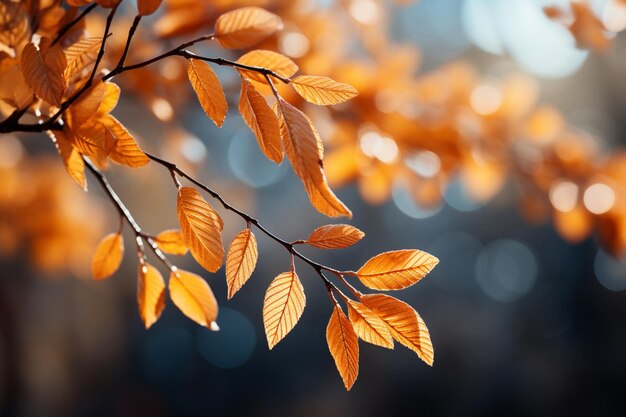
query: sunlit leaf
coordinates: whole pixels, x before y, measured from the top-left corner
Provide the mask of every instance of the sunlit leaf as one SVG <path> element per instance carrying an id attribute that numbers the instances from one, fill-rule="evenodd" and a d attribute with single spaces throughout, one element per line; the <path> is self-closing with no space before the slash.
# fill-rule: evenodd
<path id="1" fill-rule="evenodd" d="M 340 103 L 349 100 L 358 95 L 357 89 L 347 84 L 337 82 L 327 77 L 319 76 L 298 76 L 291 81 L 291 83 L 298 94 L 303 98 L 309 102 L 320 105 L 331 105 Z"/>
<path id="2" fill-rule="evenodd" d="M 394 348 L 393 338 L 385 322 L 367 307 L 361 303 L 353 301 L 348 301 L 348 308 L 349 318 L 353 325 L 355 331 L 359 338 L 369 343 L 390 349 Z"/>
<path id="3" fill-rule="evenodd" d="M 270 350 L 287 335 L 295 326 L 303 313 L 306 301 L 303 287 L 295 271 L 280 273 L 270 284 L 265 295 L 263 310 L 263 319 L 265 331 Z"/>
<path id="4" fill-rule="evenodd" d="M 198 275 L 182 270 L 178 270 L 170 274 L 169 283 L 169 291 L 170 297 L 175 305 L 189 318 L 197 323 L 214 331 L 220 330 L 216 322 L 218 314 L 218 305 L 214 295 L 210 287 L 206 281 Z"/>
<path id="5" fill-rule="evenodd" d="M 63 74 L 67 64 L 65 55 L 60 45 L 49 46 L 50 41 L 44 37 L 39 44 L 29 43 L 25 46 L 22 52 L 21 64 L 22 70 L 26 84 L 31 88 L 36 95 L 52 105 L 60 106 L 66 84 Z"/>
<path id="6" fill-rule="evenodd" d="M 126 165 L 130 167 L 140 167 L 147 164 L 151 161 L 146 154 L 142 151 L 128 130 L 114 117 L 108 114 L 101 117 L 100 120 L 104 126 L 106 126 L 115 139 L 115 145 L 108 156 L 114 161 L 120 164 Z"/>
<path id="7" fill-rule="evenodd" d="M 165 284 L 162 276 L 158 270 L 153 266 L 149 264 L 139 265 L 137 291 L 137 298 L 139 313 L 146 329 L 150 328 L 159 318 L 165 306 Z"/>
<path id="8" fill-rule="evenodd" d="M 23 109 L 27 107 L 32 103 L 34 96 L 32 90 L 26 83 L 19 64 L 15 64 L 9 69 L 3 72 L 0 81 L 0 98 L 2 99 L 17 109 Z"/>
<path id="9" fill-rule="evenodd" d="M 357 378 L 359 367 L 359 351 L 357 335 L 354 330 L 352 324 L 345 315 L 339 305 L 335 304 L 332 314 L 327 327 L 326 334 L 327 343 L 341 377 L 347 390 L 350 390 Z"/>
<path id="10" fill-rule="evenodd" d="M 221 127 L 226 117 L 228 106 L 220 81 L 211 68 L 208 63 L 195 59 L 190 59 L 188 67 L 188 77 L 195 92 L 202 108 L 218 127 Z"/>
<path id="11" fill-rule="evenodd" d="M 74 126 L 80 126 L 91 117 L 94 116 L 100 107 L 104 99 L 106 90 L 105 84 L 99 81 L 81 95 L 79 99 L 74 102 L 69 108 L 69 119 Z"/>
<path id="12" fill-rule="evenodd" d="M 63 131 L 49 131 L 49 134 L 54 142 L 68 173 L 81 188 L 86 191 L 87 189 L 87 184 L 84 171 L 85 167 L 83 158 L 77 149 L 76 150 L 67 139 Z"/>
<path id="13" fill-rule="evenodd" d="M 399 290 L 410 286 L 416 283 L 429 273 L 440 262 L 437 258 L 425 252 L 418 250 L 399 250 L 381 253 L 368 260 L 356 273 L 363 284 L 370 288 L 380 290 Z"/>
<path id="14" fill-rule="evenodd" d="M 168 254 L 177 255 L 181 256 L 186 254 L 188 250 L 187 246 L 185 245 L 184 238 L 181 231 L 176 229 L 170 229 L 161 232 L 154 238 L 155 242 L 159 248 L 164 252 Z"/>
<path id="15" fill-rule="evenodd" d="M 292 77 L 298 70 L 298 66 L 289 58 L 277 52 L 266 50 L 253 50 L 239 57 L 236 62 L 240 64 L 268 69 L 281 76 L 288 78 Z M 246 78 L 263 83 L 268 83 L 264 75 L 258 72 L 239 68 L 238 71 Z"/>
<path id="16" fill-rule="evenodd" d="M 219 43 L 226 48 L 246 48 L 255 45 L 283 27 L 281 19 L 276 15 L 258 7 L 244 7 L 221 15 L 217 20 L 215 26 L 215 35 Z"/>
<path id="17" fill-rule="evenodd" d="M 122 235 L 118 233 L 111 233 L 103 238 L 98 245 L 92 259 L 92 274 L 95 279 L 104 279 L 116 272 L 120 265 L 124 254 L 124 244 Z"/>
<path id="18" fill-rule="evenodd" d="M 237 291 L 243 286 L 250 277 L 256 265 L 258 257 L 258 253 L 257 244 L 255 236 L 250 229 L 245 229 L 235 236 L 229 248 L 226 260 L 226 277 L 228 288 L 228 299 L 232 298 Z"/>
<path id="19" fill-rule="evenodd" d="M 364 237 L 364 233 L 355 227 L 345 224 L 332 224 L 328 225 L 322 226 L 314 230 L 306 240 L 305 243 L 312 246 L 323 249 L 328 249 L 345 248 L 353 245 L 359 241 Z"/>
<path id="20" fill-rule="evenodd" d="M 114 83 L 110 82 L 105 82 L 105 94 L 102 102 L 96 113 L 100 116 L 104 116 L 111 112 L 116 106 L 119 100 L 120 95 L 121 91 L 120 87 Z"/>
<path id="21" fill-rule="evenodd" d="M 93 37 L 91 38 L 83 39 L 71 45 L 64 51 L 67 61 L 67 65 L 64 72 L 64 77 L 68 82 L 72 82 L 79 78 L 84 70 L 91 70 L 95 62 L 102 43 L 102 37 Z"/>

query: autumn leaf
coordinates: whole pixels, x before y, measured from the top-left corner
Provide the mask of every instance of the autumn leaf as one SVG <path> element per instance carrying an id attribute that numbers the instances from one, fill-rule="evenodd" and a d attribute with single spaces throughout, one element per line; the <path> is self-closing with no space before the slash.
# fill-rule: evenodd
<path id="1" fill-rule="evenodd" d="M 177 270 L 170 273 L 169 284 L 169 294 L 173 302 L 187 317 L 201 325 L 215 331 L 219 330 L 216 320 L 218 315 L 218 305 L 214 295 L 208 283 L 198 275 L 182 270 Z"/>
<path id="2" fill-rule="evenodd" d="M 280 130 L 277 116 L 267 103 L 264 97 L 257 91 L 252 83 L 246 79 L 242 79 L 242 86 L 239 104 L 239 111 L 244 121 L 255 135 L 258 145 L 267 158 L 279 164 L 283 161 L 283 152 L 280 135 Z"/>
<path id="3" fill-rule="evenodd" d="M 102 103 L 105 97 L 106 87 L 104 83 L 97 81 L 95 84 L 82 94 L 79 99 L 74 102 L 69 108 L 65 118 L 74 126 L 79 126 L 96 114 Z"/>
<path id="4" fill-rule="evenodd" d="M 104 97 L 100 106 L 97 111 L 97 116 L 101 117 L 106 115 L 110 113 L 117 105 L 120 96 L 121 90 L 119 86 L 114 83 L 110 82 L 105 82 L 105 92 Z"/>
<path id="5" fill-rule="evenodd" d="M 359 241 L 364 237 L 364 233 L 355 227 L 345 224 L 332 224 L 319 227 L 313 231 L 304 243 L 322 249 L 328 249 L 345 248 L 353 245 Z"/>
<path id="6" fill-rule="evenodd" d="M 292 77 L 298 70 L 298 66 L 289 58 L 277 52 L 266 50 L 253 50 L 239 57 L 236 62 L 243 65 L 264 68 L 270 70 L 279 75 L 286 78 Z M 239 68 L 237 69 L 243 77 L 262 83 L 268 83 L 264 75 L 258 72 Z"/>
<path id="7" fill-rule="evenodd" d="M 157 245 L 159 249 L 168 254 L 177 255 L 185 255 L 188 251 L 188 249 L 184 242 L 184 238 L 181 231 L 176 229 L 170 229 L 161 232 L 156 236 L 154 240 Z"/>
<path id="8" fill-rule="evenodd" d="M 195 260 L 209 272 L 215 272 L 221 267 L 224 256 L 224 252 L 221 235 L 223 227 L 223 223 L 217 212 L 209 205 L 195 189 L 188 187 L 181 187 L 178 193 L 177 204 L 177 212 L 182 234 L 185 242 Z"/>
<path id="9" fill-rule="evenodd" d="M 108 114 L 103 116 L 99 119 L 113 136 L 115 140 L 115 145 L 108 156 L 115 162 L 131 167 L 139 167 L 144 166 L 150 162 L 149 158 L 140 148 L 128 130 L 114 117 Z"/>
<path id="10" fill-rule="evenodd" d="M 424 322 L 414 309 L 409 305 L 388 295 L 382 294 L 369 294 L 361 298 L 362 303 L 366 306 L 386 323 L 391 334 L 397 341 L 415 352 L 423 361 L 432 366 L 434 359 L 434 351 L 428 330 Z"/>
<path id="11" fill-rule="evenodd" d="M 327 77 L 319 76 L 299 76 L 291 80 L 291 84 L 299 95 L 307 101 L 319 105 L 331 105 L 340 103 L 349 100 L 358 95 L 357 89 L 347 84 L 337 82 Z"/>
<path id="12" fill-rule="evenodd" d="M 263 310 L 263 319 L 265 331 L 270 350 L 287 335 L 295 326 L 303 313 L 306 301 L 303 287 L 295 271 L 280 273 L 270 284 L 265 295 Z"/>
<path id="13" fill-rule="evenodd" d="M 359 351 L 357 335 L 354 330 L 352 324 L 344 314 L 339 304 L 335 304 L 332 314 L 327 327 L 326 334 L 327 343 L 341 377 L 347 390 L 350 390 L 357 378 L 359 367 Z"/>
<path id="14" fill-rule="evenodd" d="M 137 0 L 137 4 L 138 14 L 144 16 L 153 14 L 157 10 L 161 4 L 163 0 Z"/>
<path id="15" fill-rule="evenodd" d="M 49 131 L 48 133 L 54 142 L 68 173 L 77 184 L 85 191 L 87 191 L 87 184 L 84 169 L 85 168 L 84 161 L 78 150 L 74 148 L 68 140 L 63 132 L 64 131 Z"/>
<path id="16" fill-rule="evenodd" d="M 200 103 L 201 106 L 205 112 L 218 127 L 221 127 L 226 117 L 228 105 L 220 82 L 208 63 L 195 59 L 190 59 L 188 67 L 188 77 Z"/>
<path id="17" fill-rule="evenodd" d="M 42 38 L 39 44 L 29 43 L 25 46 L 22 52 L 21 64 L 22 70 L 26 84 L 31 88 L 36 95 L 51 104 L 59 107 L 66 87 L 66 82 L 63 75 L 67 64 L 65 55 L 60 45 L 49 46 L 50 42 L 48 38 Z"/>
<path id="18" fill-rule="evenodd" d="M 226 260 L 226 277 L 228 288 L 228 299 L 231 299 L 234 295 L 246 282 L 250 277 L 256 265 L 258 257 L 258 253 L 257 244 L 255 236 L 250 229 L 245 229 L 235 236 L 229 248 Z"/>
<path id="19" fill-rule="evenodd" d="M 361 282 L 369 288 L 380 290 L 398 290 L 406 288 L 416 283 L 429 273 L 440 262 L 437 258 L 425 252 L 418 250 L 399 250 L 381 253 L 368 260 L 356 273 Z"/>
<path id="20" fill-rule="evenodd" d="M 92 274 L 95 279 L 104 279 L 116 272 L 120 265 L 124 254 L 124 242 L 121 234 L 117 233 L 111 233 L 103 238 L 98 245 L 95 253 L 92 259 Z"/>
<path id="21" fill-rule="evenodd" d="M 14 64 L 11 68 L 3 72 L 0 81 L 0 98 L 1 98 L 16 109 L 23 109 L 28 107 L 32 102 L 34 98 L 33 92 L 26 83 L 19 64 Z"/>
<path id="22" fill-rule="evenodd" d="M 300 177 L 304 184 L 305 189 L 312 205 L 320 212 L 330 217 L 345 216 L 351 217 L 352 213 L 336 196 L 329 187 L 323 169 L 323 145 L 319 135 L 306 115 L 288 103 L 281 99 L 279 105 L 282 116 L 280 120 L 281 136 L 286 153 L 296 174 Z"/>
<path id="23" fill-rule="evenodd" d="M 84 39 L 83 39 L 71 45 L 64 51 L 67 61 L 67 65 L 64 71 L 64 77 L 69 83 L 73 83 L 79 78 L 85 70 L 91 70 L 96 61 L 102 42 L 102 37 L 93 37 Z"/>
<path id="24" fill-rule="evenodd" d="M 102 160 L 106 158 L 116 147 L 116 139 L 111 130 L 98 120 L 91 118 L 84 123 L 78 128 L 66 128 L 65 132 L 72 145 L 78 149 L 82 154 Z"/>
<path id="25" fill-rule="evenodd" d="M 139 265 L 137 292 L 137 300 L 140 317 L 148 330 L 159 318 L 165 306 L 165 284 L 162 276 L 156 268 L 149 264 Z"/>
<path id="26" fill-rule="evenodd" d="M 358 337 L 368 343 L 387 348 L 392 349 L 394 348 L 393 338 L 385 322 L 367 307 L 361 303 L 353 301 L 348 301 L 348 308 L 349 318 Z"/>
<path id="27" fill-rule="evenodd" d="M 244 7 L 221 15 L 217 20 L 215 26 L 215 36 L 222 47 L 229 48 L 233 48 L 240 49 L 252 46 L 262 41 L 277 31 L 282 29 L 283 25 L 280 17 L 263 9 L 256 7 Z"/>

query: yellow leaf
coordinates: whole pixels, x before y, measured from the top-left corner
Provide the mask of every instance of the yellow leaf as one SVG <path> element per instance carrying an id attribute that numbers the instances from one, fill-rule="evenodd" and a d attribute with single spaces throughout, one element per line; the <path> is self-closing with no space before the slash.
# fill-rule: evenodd
<path id="1" fill-rule="evenodd" d="M 54 142 L 68 173 L 81 188 L 85 191 L 87 190 L 87 185 L 84 170 L 84 161 L 80 153 L 72 145 L 68 140 L 62 131 L 49 131 L 48 133 Z"/>
<path id="2" fill-rule="evenodd" d="M 325 249 L 345 248 L 353 245 L 359 241 L 364 237 L 364 233 L 355 227 L 345 224 L 333 224 L 319 227 L 312 232 L 305 242 L 305 243 L 318 248 Z"/>
<path id="3" fill-rule="evenodd" d="M 283 161 L 283 151 L 280 136 L 280 130 L 277 117 L 273 110 L 269 106 L 263 96 L 257 91 L 252 83 L 246 79 L 242 79 L 242 88 L 239 103 L 239 110 L 242 117 L 245 122 L 255 135 L 259 146 L 267 158 L 279 164 Z"/>
<path id="4" fill-rule="evenodd" d="M 240 57 L 236 62 L 240 64 L 268 69 L 283 77 L 290 78 L 298 71 L 298 66 L 289 58 L 279 53 L 267 50 L 253 50 Z M 265 76 L 259 72 L 242 69 L 238 69 L 241 75 L 248 79 L 263 83 L 267 83 Z"/>
<path id="5" fill-rule="evenodd" d="M 280 17 L 263 9 L 256 7 L 245 7 L 223 14 L 217 19 L 215 27 L 215 35 L 219 43 L 226 48 L 246 48 L 254 45 L 262 41 L 283 27 Z"/>
<path id="6" fill-rule="evenodd" d="M 340 103 L 348 100 L 358 95 L 357 89 L 347 84 L 337 82 L 327 77 L 319 76 L 298 76 L 291 81 L 294 88 L 299 95 L 307 101 L 319 105 L 331 105 Z"/>
<path id="7" fill-rule="evenodd" d="M 195 189 L 188 187 L 181 187 L 178 193 L 177 204 L 177 212 L 182 234 L 185 242 L 195 260 L 209 272 L 215 272 L 221 267 L 224 256 L 224 250 L 221 235 L 221 231 L 223 228 L 223 222 L 218 214 L 202 197 Z"/>
<path id="8" fill-rule="evenodd" d="M 64 72 L 65 79 L 70 83 L 74 82 L 81 77 L 82 73 L 86 70 L 91 70 L 95 62 L 102 43 L 102 37 L 93 37 L 78 41 L 70 46 L 64 51 L 67 61 L 67 65 Z"/>
<path id="9" fill-rule="evenodd" d="M 352 301 L 348 301 L 348 311 L 350 320 L 357 335 L 366 342 L 379 346 L 391 349 L 394 347 L 393 339 L 384 321 L 375 314 L 367 307 L 364 304 Z"/>
<path id="10" fill-rule="evenodd" d="M 169 283 L 169 290 L 170 296 L 173 302 L 187 317 L 201 325 L 215 331 L 219 330 L 216 320 L 218 315 L 218 305 L 214 295 L 208 283 L 198 275 L 182 270 L 177 270 L 170 274 Z"/>
<path id="11" fill-rule="evenodd" d="M 95 253 L 92 259 L 92 274 L 95 279 L 104 279 L 116 272 L 120 265 L 124 254 L 124 242 L 121 234 L 117 233 L 111 233 L 103 238 L 98 245 Z"/>
<path id="12" fill-rule="evenodd" d="M 228 288 L 228 299 L 232 298 L 237 291 L 245 284 L 250 277 L 256 265 L 258 257 L 258 253 L 257 244 L 255 236 L 250 229 L 245 229 L 235 236 L 229 248 L 226 260 L 226 277 Z"/>
<path id="13" fill-rule="evenodd" d="M 21 63 L 22 70 L 26 84 L 31 88 L 36 95 L 51 104 L 59 107 L 66 87 L 66 82 L 63 75 L 67 64 L 67 61 L 62 48 L 59 44 L 49 47 L 50 41 L 46 38 L 42 38 L 39 44 L 29 43 L 25 46 L 22 52 Z"/>
<path id="14" fill-rule="evenodd" d="M 269 348 L 270 350 L 287 335 L 295 326 L 303 313 L 306 301 L 303 287 L 295 271 L 280 273 L 270 284 L 265 295 L 263 310 L 263 316 L 264 326 Z"/>
<path id="15" fill-rule="evenodd" d="M 165 306 L 165 284 L 162 276 L 156 268 L 149 264 L 139 265 L 137 293 L 137 298 L 139 313 L 146 329 L 150 328 L 159 318 Z"/>
<path id="16" fill-rule="evenodd" d="M 428 330 L 424 322 L 414 309 L 409 305 L 388 295 L 382 294 L 369 294 L 361 298 L 362 303 L 366 306 L 386 323 L 391 334 L 397 341 L 415 352 L 423 361 L 432 366 L 434 359 L 434 351 Z"/>
<path id="17" fill-rule="evenodd" d="M 226 117 L 228 106 L 220 81 L 209 65 L 205 62 L 195 59 L 190 59 L 188 67 L 188 77 L 195 92 L 202 108 L 218 127 L 221 127 Z"/>
<path id="18" fill-rule="evenodd" d="M 357 378 L 359 367 L 359 349 L 357 336 L 351 323 L 345 315 L 339 305 L 336 303 L 327 327 L 326 334 L 327 343 L 341 377 L 347 390 L 350 390 Z"/>
<path id="19" fill-rule="evenodd" d="M 323 169 L 323 145 L 318 133 L 307 116 L 293 106 L 281 99 L 279 103 L 282 116 L 280 120 L 281 136 L 286 153 L 295 172 L 301 179 L 312 205 L 320 212 L 331 217 L 344 216 L 351 217 L 352 213 L 336 196 L 329 187 Z"/>
<path id="20" fill-rule="evenodd" d="M 150 162 L 148 156 L 141 150 L 132 136 L 128 131 L 114 116 L 106 114 L 99 119 L 105 127 L 106 126 L 115 139 L 115 146 L 108 156 L 115 162 L 131 167 L 139 167 L 144 166 Z"/>
<path id="21" fill-rule="evenodd" d="M 103 116 L 111 112 L 116 106 L 118 102 L 120 96 L 121 90 L 119 86 L 111 82 L 105 82 L 105 91 L 104 98 L 97 112 L 98 116 Z"/>
<path id="22" fill-rule="evenodd" d="M 183 236 L 181 230 L 170 229 L 162 232 L 157 235 L 154 240 L 157 245 L 163 252 L 174 255 L 184 255 L 188 252 L 188 248 L 185 244 Z"/>
<path id="23" fill-rule="evenodd" d="M 418 250 L 398 250 L 394 251 L 385 252 L 375 256 L 366 262 L 356 273 L 358 277 L 364 285 L 371 289 L 384 290 L 400 290 L 415 284 L 425 276 L 438 264 L 439 260 L 435 257 L 425 252 Z"/>
<path id="24" fill-rule="evenodd" d="M 158 9 L 162 2 L 162 0 L 137 0 L 138 14 L 143 16 L 152 14 Z"/>
<path id="25" fill-rule="evenodd" d="M 106 88 L 104 83 L 97 81 L 96 83 L 81 95 L 79 99 L 74 102 L 69 108 L 69 115 L 66 114 L 66 117 L 69 116 L 68 121 L 71 121 L 72 126 L 77 127 L 81 125 L 90 118 L 96 114 L 104 99 Z"/>

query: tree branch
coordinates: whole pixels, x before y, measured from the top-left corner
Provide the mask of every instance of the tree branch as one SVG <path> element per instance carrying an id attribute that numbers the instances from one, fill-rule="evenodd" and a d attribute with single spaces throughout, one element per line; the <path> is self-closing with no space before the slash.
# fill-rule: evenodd
<path id="1" fill-rule="evenodd" d="M 85 9 L 84 9 L 82 13 L 72 21 L 62 28 L 51 43 L 51 46 L 56 44 L 68 31 L 88 14 L 94 9 L 96 8 L 98 4 L 94 2 Z"/>

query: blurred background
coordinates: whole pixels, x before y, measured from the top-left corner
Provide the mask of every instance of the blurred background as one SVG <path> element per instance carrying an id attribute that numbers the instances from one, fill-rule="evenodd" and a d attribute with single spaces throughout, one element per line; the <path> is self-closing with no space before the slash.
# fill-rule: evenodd
<path id="1" fill-rule="evenodd" d="M 258 233 L 260 261 L 249 283 L 228 303 L 223 269 L 213 276 L 203 271 L 189 256 L 176 260 L 178 265 L 206 277 L 220 302 L 219 333 L 210 332 L 187 319 L 168 301 L 162 318 L 146 332 L 136 310 L 136 259 L 129 252 L 119 272 L 109 280 L 96 282 L 89 278 L 89 260 L 98 239 L 117 228 L 118 217 L 92 177 L 86 196 L 67 177 L 49 144 L 35 137 L 1 137 L 0 146 L 0 416 L 260 416 L 533 415 L 624 415 L 626 374 L 626 261 L 616 255 L 615 245 L 591 232 L 601 220 L 592 217 L 585 232 L 577 232 L 580 222 L 562 219 L 553 213 L 568 212 L 571 196 L 593 214 L 607 213 L 606 194 L 585 192 L 570 177 L 550 183 L 544 203 L 551 206 L 553 222 L 530 221 L 520 196 L 525 195 L 514 175 L 502 174 L 502 184 L 494 187 L 487 179 L 477 185 L 495 189 L 485 198 L 478 198 L 451 167 L 437 199 L 417 199 L 403 181 L 390 180 L 382 198 L 364 178 L 345 180 L 334 176 L 338 196 L 356 213 L 351 223 L 367 234 L 356 247 L 335 251 L 305 250 L 314 260 L 342 269 L 355 269 L 372 256 L 387 249 L 418 248 L 438 256 L 440 265 L 419 284 L 394 295 L 412 305 L 428 324 L 436 353 L 432 369 L 400 345 L 393 352 L 361 343 L 360 376 L 350 392 L 346 392 L 325 343 L 325 328 L 332 309 L 319 279 L 306 265 L 296 265 L 307 295 L 307 307 L 297 327 L 270 352 L 266 344 L 261 315 L 264 291 L 272 278 L 289 267 L 286 252 Z M 477 114 L 492 114 L 500 104 L 500 81 L 511 74 L 532 81 L 521 88 L 558 110 L 563 121 L 589 140 L 603 162 L 625 143 L 626 73 L 626 40 L 610 35 L 606 52 L 582 48 L 577 33 L 545 16 L 543 6 L 570 7 L 566 0 L 424 0 L 402 4 L 369 0 L 303 2 L 321 14 L 338 6 L 358 24 L 372 23 L 383 29 L 391 40 L 419 51 L 420 69 L 408 69 L 409 74 L 432 74 L 449 65 L 471 66 L 481 81 L 471 87 L 469 104 Z M 142 147 L 183 165 L 239 208 L 254 214 L 264 225 L 286 240 L 300 239 L 329 220 L 315 212 L 287 163 L 277 167 L 265 159 L 236 111 L 231 111 L 222 130 L 214 127 L 193 99 L 173 107 L 163 98 L 143 107 L 131 94 L 114 112 L 141 140 Z M 165 170 L 153 165 L 135 171 L 112 165 L 107 176 L 144 228 L 153 233 L 176 226 L 175 191 Z M 626 28 L 626 11 L 609 0 L 589 3 L 592 10 L 610 33 Z M 427 179 L 446 166 L 446 157 L 432 149 L 415 162 L 415 171 Z M 361 152 L 385 162 L 390 148 L 372 148 L 370 127 L 357 142 Z M 225 211 L 225 243 L 246 225 Z M 293 37 L 276 41 L 295 59 L 302 51 L 302 39 Z M 235 109 L 238 91 L 235 73 L 219 70 L 220 77 L 232 86 L 229 102 Z M 336 144 L 329 143 L 328 172 L 341 170 L 342 159 L 331 160 Z M 348 56 L 366 54 L 368 48 L 345 42 Z M 181 126 L 166 124 L 174 108 Z M 317 115 L 322 133 L 327 115 Z M 133 236 L 126 233 L 127 249 Z"/>

